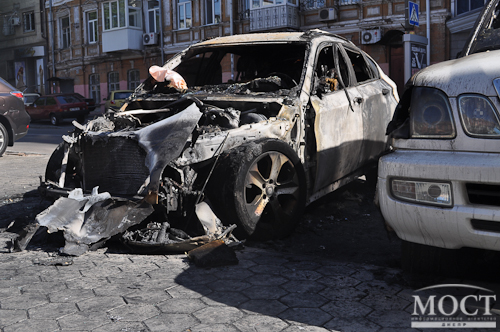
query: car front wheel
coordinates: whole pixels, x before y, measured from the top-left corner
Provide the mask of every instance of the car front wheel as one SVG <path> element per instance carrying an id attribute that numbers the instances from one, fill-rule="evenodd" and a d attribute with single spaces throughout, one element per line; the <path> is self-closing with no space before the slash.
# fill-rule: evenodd
<path id="1" fill-rule="evenodd" d="M 51 124 L 55 126 L 59 125 L 59 121 L 60 122 L 58 117 L 54 114 L 50 114 L 50 120 Z"/>
<path id="2" fill-rule="evenodd" d="M 284 238 L 292 233 L 301 217 L 305 203 L 306 187 L 304 172 L 299 158 L 290 146 L 281 141 L 269 139 L 250 143 L 240 146 L 222 157 L 215 173 L 211 180 L 211 191 L 210 200 L 214 203 L 216 212 L 225 224 L 236 223 L 238 227 L 235 232 L 237 236 L 259 240 L 266 240 Z"/>
<path id="3" fill-rule="evenodd" d="M 3 155 L 7 148 L 9 141 L 8 134 L 6 129 L 0 122 L 0 157 Z"/>

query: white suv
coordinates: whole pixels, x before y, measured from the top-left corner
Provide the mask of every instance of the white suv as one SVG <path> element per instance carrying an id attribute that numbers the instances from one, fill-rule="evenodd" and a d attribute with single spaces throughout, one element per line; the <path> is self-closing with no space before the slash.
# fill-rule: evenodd
<path id="1" fill-rule="evenodd" d="M 459 59 L 444 62 L 425 68 L 410 79 L 387 131 L 393 138 L 394 152 L 379 159 L 378 192 L 380 208 L 387 223 L 403 241 L 403 263 L 413 260 L 418 266 L 418 260 L 427 260 L 437 257 L 435 247 L 454 249 L 469 247 L 500 251 L 500 43 L 500 9 L 499 0 L 492 0 L 485 6 Z"/>

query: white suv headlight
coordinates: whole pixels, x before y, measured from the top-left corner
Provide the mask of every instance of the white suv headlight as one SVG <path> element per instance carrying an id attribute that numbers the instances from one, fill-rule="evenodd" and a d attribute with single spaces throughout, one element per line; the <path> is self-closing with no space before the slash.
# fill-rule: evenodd
<path id="1" fill-rule="evenodd" d="M 412 92 L 410 109 L 411 129 L 411 134 L 412 138 L 455 138 L 455 128 L 451 112 L 449 100 L 445 93 L 435 88 L 421 87 L 415 87 Z"/>
<path id="2" fill-rule="evenodd" d="M 489 99 L 480 95 L 466 94 L 468 95 L 461 95 L 458 99 L 458 103 L 463 126 L 467 134 L 473 136 L 500 136 L 500 125 L 498 117 L 493 105 L 492 104 Z"/>
<path id="3" fill-rule="evenodd" d="M 452 200 L 451 185 L 447 183 L 430 182 L 396 179 L 392 179 L 390 182 L 392 195 L 396 198 L 404 200 L 412 201 L 416 203 L 420 203 L 438 205 L 447 207 L 451 207 L 453 205 Z"/>

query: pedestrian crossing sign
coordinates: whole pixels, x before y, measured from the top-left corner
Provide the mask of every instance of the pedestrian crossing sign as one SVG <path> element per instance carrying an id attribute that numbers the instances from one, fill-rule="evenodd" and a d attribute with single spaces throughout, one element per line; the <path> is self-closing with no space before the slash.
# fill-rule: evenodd
<path id="1" fill-rule="evenodd" d="M 416 3 L 410 1 L 408 2 L 409 6 L 408 8 L 409 12 L 409 23 L 410 25 L 419 26 L 419 5 Z"/>

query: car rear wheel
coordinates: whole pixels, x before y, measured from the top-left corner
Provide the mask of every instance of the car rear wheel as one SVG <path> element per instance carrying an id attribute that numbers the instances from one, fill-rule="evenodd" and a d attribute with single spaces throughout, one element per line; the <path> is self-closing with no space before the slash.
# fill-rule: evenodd
<path id="1" fill-rule="evenodd" d="M 51 124 L 55 126 L 59 125 L 60 121 L 58 117 L 54 114 L 52 114 L 54 113 L 50 114 L 50 120 Z"/>
<path id="2" fill-rule="evenodd" d="M 236 223 L 238 227 L 235 231 L 236 236 L 261 240 L 266 240 L 283 238 L 291 234 L 295 228 L 303 212 L 306 192 L 305 175 L 299 158 L 289 145 L 277 140 L 265 140 L 254 142 L 238 147 L 223 157 L 211 181 L 212 188 L 210 198 L 215 208 L 217 214 L 225 224 Z"/>
<path id="3" fill-rule="evenodd" d="M 9 141 L 8 134 L 6 129 L 0 122 L 0 157 L 3 155 L 7 148 Z"/>

